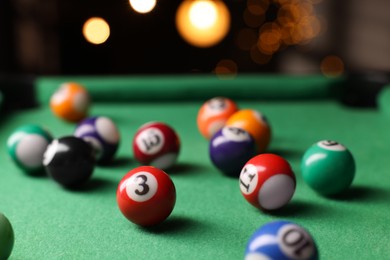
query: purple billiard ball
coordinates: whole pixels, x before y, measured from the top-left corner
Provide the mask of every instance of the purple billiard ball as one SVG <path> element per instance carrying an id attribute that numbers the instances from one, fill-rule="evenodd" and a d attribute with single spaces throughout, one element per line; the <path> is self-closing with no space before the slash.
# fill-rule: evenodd
<path id="1" fill-rule="evenodd" d="M 110 118 L 102 116 L 98 116 L 85 119 L 79 123 L 74 132 L 74 136 L 81 138 L 90 143 L 94 149 L 96 154 L 96 162 L 100 164 L 106 163 L 110 161 L 114 156 L 118 148 L 120 139 L 120 135 L 118 130 L 115 124 Z"/>
<path id="2" fill-rule="evenodd" d="M 242 168 L 248 160 L 254 156 L 256 152 L 256 144 L 254 138 L 246 131 L 242 129 L 235 127 L 224 127 L 215 134 L 210 141 L 209 150 L 210 157 L 213 164 L 227 176 L 235 177 L 239 176 Z"/>

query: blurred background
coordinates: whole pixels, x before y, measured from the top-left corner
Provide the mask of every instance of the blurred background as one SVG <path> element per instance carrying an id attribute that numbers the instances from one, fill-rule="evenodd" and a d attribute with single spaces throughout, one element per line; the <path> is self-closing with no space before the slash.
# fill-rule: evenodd
<path id="1" fill-rule="evenodd" d="M 289 0 L 240 0 L 220 1 L 198 0 L 121 0 L 117 1 L 67 0 L 0 0 L 0 74 L 68 75 L 91 74 L 143 74 L 210 73 L 236 75 L 240 73 L 271 73 L 304 74 L 321 73 L 328 76 L 336 76 L 351 71 L 390 71 L 390 1 L 382 0 Z"/>

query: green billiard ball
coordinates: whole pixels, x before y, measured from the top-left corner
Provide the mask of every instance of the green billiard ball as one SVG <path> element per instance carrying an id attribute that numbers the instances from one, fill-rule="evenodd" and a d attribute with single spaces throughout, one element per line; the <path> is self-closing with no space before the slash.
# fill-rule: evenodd
<path id="1" fill-rule="evenodd" d="M 0 259 L 7 259 L 10 255 L 12 251 L 14 243 L 14 234 L 12 226 L 8 219 L 1 213 L 0 214 Z"/>
<path id="2" fill-rule="evenodd" d="M 29 174 L 33 174 L 43 170 L 43 155 L 48 145 L 52 140 L 51 134 L 43 128 L 37 125 L 25 125 L 18 128 L 12 133 L 8 139 L 7 144 L 8 152 L 12 160 L 25 172 Z"/>
<path id="3" fill-rule="evenodd" d="M 321 194 L 326 196 L 339 194 L 349 188 L 355 176 L 355 161 L 350 151 L 344 146 L 334 141 L 324 140 L 326 141 L 321 141 L 313 145 L 305 152 L 301 165 L 301 172 L 304 180 L 312 189 Z"/>

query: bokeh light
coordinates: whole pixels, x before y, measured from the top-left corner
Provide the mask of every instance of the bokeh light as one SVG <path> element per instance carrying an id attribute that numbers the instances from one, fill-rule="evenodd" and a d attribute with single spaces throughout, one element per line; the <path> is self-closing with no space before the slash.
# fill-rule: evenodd
<path id="1" fill-rule="evenodd" d="M 258 41 L 257 46 L 262 53 L 269 55 L 271 55 L 279 50 L 281 43 L 281 37 L 282 37 L 279 25 L 275 23 L 266 23 L 261 27 Z"/>
<path id="2" fill-rule="evenodd" d="M 230 14 L 228 9 L 222 1 L 214 0 L 216 1 L 208 0 L 184 0 L 178 8 L 176 15 L 176 26 L 178 31 L 184 40 L 185 40 L 190 44 L 197 47 L 210 47 L 219 43 L 227 34 L 230 28 Z"/>
<path id="3" fill-rule="evenodd" d="M 240 49 L 249 51 L 253 61 L 259 64 L 267 63 L 274 54 L 290 46 L 307 46 L 312 40 L 320 35 L 326 29 L 326 25 L 319 15 L 317 15 L 315 5 L 322 1 L 320 0 L 247 0 L 247 5 L 243 15 L 243 19 L 247 28 L 241 29 L 236 39 L 236 44 Z M 259 30 L 256 34 L 256 43 L 254 44 L 252 38 L 253 34 L 248 30 Z M 247 39 L 250 43 L 245 44 L 243 39 Z"/>
<path id="4" fill-rule="evenodd" d="M 136 12 L 143 13 L 147 13 L 151 11 L 155 8 L 156 4 L 156 0 L 129 0 L 130 5 Z"/>
<path id="5" fill-rule="evenodd" d="M 322 74 L 328 77 L 334 77 L 341 76 L 344 72 L 344 63 L 340 57 L 333 55 L 328 55 L 330 56 L 326 56 L 322 61 L 320 67 Z"/>
<path id="6" fill-rule="evenodd" d="M 84 36 L 87 41 L 93 44 L 101 44 L 105 42 L 107 42 L 106 41 L 110 35 L 110 28 L 108 24 L 103 18 L 97 17 L 94 17 L 90 18 L 84 23 L 82 31 Z"/>
<path id="7" fill-rule="evenodd" d="M 238 72 L 238 67 L 236 63 L 232 60 L 228 59 L 224 59 L 224 60 L 219 61 L 215 68 L 214 72 L 219 78 L 226 79 L 230 79 L 236 77 L 236 76 Z"/>
<path id="8" fill-rule="evenodd" d="M 189 17 L 191 24 L 195 27 L 199 29 L 207 29 L 211 27 L 215 24 L 217 17 L 217 9 L 215 5 L 210 1 L 199 1 L 193 3 L 189 11 Z"/>

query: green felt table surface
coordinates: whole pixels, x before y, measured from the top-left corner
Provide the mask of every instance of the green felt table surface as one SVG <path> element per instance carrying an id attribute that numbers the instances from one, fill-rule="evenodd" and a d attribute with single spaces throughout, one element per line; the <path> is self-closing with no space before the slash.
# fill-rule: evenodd
<path id="1" fill-rule="evenodd" d="M 196 118 L 198 110 L 206 97 L 198 93 L 195 99 L 146 101 L 144 97 L 140 101 L 120 99 L 101 102 L 95 100 L 91 108 L 91 115 L 103 115 L 111 117 L 117 124 L 121 135 L 121 144 L 115 160 L 110 166 L 97 167 L 91 180 L 84 188 L 72 191 L 64 189 L 45 176 L 36 177 L 26 176 L 11 162 L 5 146 L 6 140 L 13 130 L 23 124 L 39 123 L 49 129 L 55 137 L 72 134 L 75 126 L 54 117 L 47 104 L 47 99 L 55 84 L 55 78 L 43 78 L 37 84 L 37 91 L 49 92 L 40 94 L 40 106 L 28 110 L 16 111 L 2 117 L 0 132 L 0 143 L 4 144 L 0 152 L 0 209 L 12 223 L 15 234 L 15 244 L 11 259 L 243 259 L 246 243 L 253 232 L 263 224 L 272 220 L 290 220 L 302 225 L 310 231 L 318 246 L 321 259 L 388 259 L 390 255 L 390 209 L 389 132 L 390 120 L 374 109 L 358 109 L 345 107 L 325 93 L 333 80 L 317 79 L 324 82 L 323 94 L 313 93 L 313 100 L 298 87 L 298 93 L 288 87 L 288 80 L 281 80 L 282 88 L 292 92 L 291 100 L 282 94 L 283 98 L 277 100 L 277 90 L 269 100 L 260 97 L 247 99 L 239 94 L 236 101 L 240 107 L 257 109 L 267 115 L 272 127 L 273 135 L 269 151 L 281 155 L 289 161 L 297 176 L 297 189 L 290 203 L 283 209 L 270 213 L 261 212 L 247 203 L 241 195 L 237 179 L 225 177 L 211 164 L 208 154 L 208 142 L 202 138 L 197 129 Z M 182 148 L 177 165 L 168 172 L 174 181 L 177 192 L 177 203 L 170 217 L 162 224 L 153 228 L 141 228 L 127 221 L 121 214 L 116 203 L 116 188 L 123 175 L 131 169 L 139 165 L 133 158 L 131 146 L 132 139 L 138 127 L 148 121 L 163 121 L 175 128 L 181 138 Z M 319 196 L 303 183 L 299 168 L 303 154 L 310 145 L 322 139 L 334 139 L 346 145 L 354 155 L 357 166 L 356 176 L 350 189 L 339 197 L 330 199 Z M 229 81 L 230 87 L 239 91 L 242 81 Z M 165 92 L 155 87 L 155 96 Z M 179 92 L 186 86 L 176 85 Z M 125 82 L 132 82 L 131 78 L 119 80 Z M 107 95 L 113 95 L 107 85 Z M 62 82 L 71 78 L 59 78 Z M 215 92 L 200 88 L 211 94 Z M 259 75 L 257 81 L 263 81 Z M 98 92 L 103 92 L 103 85 Z"/>

